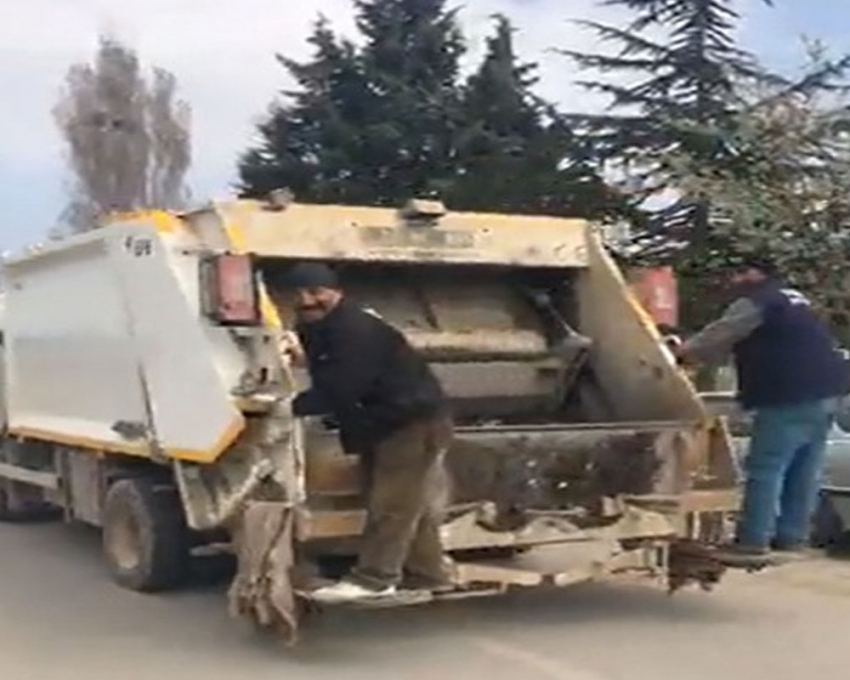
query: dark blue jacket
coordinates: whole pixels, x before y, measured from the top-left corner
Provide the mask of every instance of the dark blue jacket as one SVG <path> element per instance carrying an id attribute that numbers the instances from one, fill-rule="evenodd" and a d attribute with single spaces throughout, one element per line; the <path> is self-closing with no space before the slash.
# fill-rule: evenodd
<path id="1" fill-rule="evenodd" d="M 847 393 L 850 388 L 850 367 L 837 351 L 836 344 L 827 327 L 813 312 L 809 300 L 798 291 L 785 287 L 779 282 L 771 280 L 756 286 L 746 294 L 762 313 L 762 324 L 745 339 L 736 344 L 734 351 L 738 374 L 740 402 L 747 409 L 791 405 L 824 399 Z"/>

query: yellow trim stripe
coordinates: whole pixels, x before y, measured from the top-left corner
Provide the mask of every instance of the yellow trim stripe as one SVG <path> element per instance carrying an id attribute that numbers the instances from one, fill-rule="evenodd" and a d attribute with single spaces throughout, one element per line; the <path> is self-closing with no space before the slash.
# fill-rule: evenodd
<path id="1" fill-rule="evenodd" d="M 20 427 L 9 429 L 9 435 L 16 437 L 34 439 L 69 446 L 82 448 L 109 454 L 120 454 L 146 458 L 150 458 L 150 452 L 145 443 L 114 442 L 79 436 L 36 428 Z M 164 453 L 169 458 L 180 461 L 202 463 L 211 463 L 218 459 L 233 443 L 245 428 L 245 418 L 240 415 L 233 420 L 216 443 L 208 450 L 176 449 L 165 449 Z"/>
<path id="2" fill-rule="evenodd" d="M 247 248 L 244 236 L 238 226 L 229 220 L 224 223 L 224 229 L 232 247 L 237 253 L 245 253 Z"/>
<path id="3" fill-rule="evenodd" d="M 21 427 L 23 428 L 10 428 L 9 432 L 12 436 L 28 438 L 91 450 L 102 453 L 127 455 L 146 458 L 150 458 L 150 452 L 146 443 L 120 442 L 108 441 L 35 428 Z M 245 429 L 246 421 L 240 412 L 231 422 L 214 445 L 209 450 L 175 449 L 165 449 L 164 453 L 169 458 L 182 461 L 204 463 L 213 463 L 232 445 Z M 105 226 L 131 221 L 147 221 L 159 234 L 173 234 L 184 228 L 184 221 L 173 213 L 162 210 L 151 209 L 134 211 L 118 212 L 105 216 L 100 222 Z M 264 320 L 270 325 L 281 325 L 275 308 L 265 291 L 261 291 L 260 305 Z M 236 227 L 226 227 L 227 236 L 234 246 L 244 251 L 244 240 Z"/>
<path id="4" fill-rule="evenodd" d="M 134 221 L 149 221 L 156 231 L 160 233 L 175 233 L 181 226 L 181 221 L 176 215 L 162 210 L 143 210 L 110 214 L 103 218 L 103 224 L 108 226 L 119 222 Z"/>

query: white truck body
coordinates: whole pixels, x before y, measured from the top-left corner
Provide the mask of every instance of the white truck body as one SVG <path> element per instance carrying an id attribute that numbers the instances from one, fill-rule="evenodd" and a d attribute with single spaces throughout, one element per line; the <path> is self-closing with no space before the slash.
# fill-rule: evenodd
<path id="1" fill-rule="evenodd" d="M 533 571 L 458 560 L 456 595 L 479 593 L 484 583 L 497 593 L 512 585 L 564 584 L 632 570 L 668 579 L 672 588 L 693 581 L 710 586 L 725 570 L 703 548 L 722 537 L 725 515 L 737 508 L 737 487 L 728 434 L 720 420 L 710 417 L 603 247 L 591 224 L 554 218 L 447 213 L 436 203 L 414 202 L 404 210 L 242 202 L 215 206 L 183 216 L 154 212 L 125 216 L 89 233 L 58 241 L 4 263 L 2 394 L 6 433 L 0 465 L 0 518 L 42 503 L 62 509 L 66 518 L 104 526 L 107 556 L 119 581 L 140 590 L 168 585 L 183 563 L 172 555 L 212 530 L 234 537 L 237 552 L 257 527 L 256 509 L 272 509 L 277 556 L 353 555 L 364 520 L 356 457 L 343 454 L 333 432 L 293 418 L 286 405 L 306 381 L 279 352 L 280 334 L 292 324 L 292 311 L 277 282 L 287 266 L 298 260 L 321 259 L 340 267 L 347 292 L 401 330 L 431 363 L 450 396 L 458 421 L 457 443 L 449 454 L 453 488 L 443 534 L 446 550 L 457 556 L 473 551 L 520 551 L 560 543 L 586 556 L 562 571 Z M 223 322 L 209 300 L 241 295 L 246 284 L 256 298 L 257 322 Z M 221 263 L 244 256 L 252 262 L 250 277 L 229 281 Z M 285 591 L 307 592 L 289 582 L 288 567 L 275 575 Z M 508 509 L 523 519 L 507 528 L 497 521 Z M 221 264 L 213 296 L 208 263 Z"/>

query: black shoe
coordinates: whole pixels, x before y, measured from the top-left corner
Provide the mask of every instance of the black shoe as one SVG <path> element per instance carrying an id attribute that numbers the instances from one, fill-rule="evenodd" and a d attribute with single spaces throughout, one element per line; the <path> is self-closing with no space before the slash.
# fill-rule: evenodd
<path id="1" fill-rule="evenodd" d="M 776 538 L 771 544 L 771 548 L 775 551 L 779 552 L 796 553 L 805 551 L 808 547 L 807 542 L 783 541 Z"/>
<path id="2" fill-rule="evenodd" d="M 768 547 L 747 545 L 738 543 L 718 546 L 713 553 L 713 557 L 726 566 L 748 568 L 765 566 L 771 562 L 770 550 Z"/>

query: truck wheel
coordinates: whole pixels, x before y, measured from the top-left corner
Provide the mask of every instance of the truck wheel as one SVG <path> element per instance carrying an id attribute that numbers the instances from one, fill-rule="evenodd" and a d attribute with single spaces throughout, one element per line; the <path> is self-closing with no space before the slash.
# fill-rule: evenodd
<path id="1" fill-rule="evenodd" d="M 119 585 L 135 591 L 150 592 L 172 589 L 182 584 L 188 575 L 190 551 L 189 535 L 178 493 L 173 488 L 146 478 L 133 478 L 117 481 L 111 486 L 106 497 L 103 514 L 103 545 L 106 558 L 114 579 Z"/>

